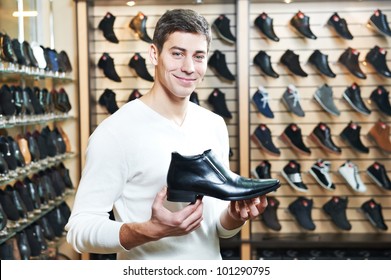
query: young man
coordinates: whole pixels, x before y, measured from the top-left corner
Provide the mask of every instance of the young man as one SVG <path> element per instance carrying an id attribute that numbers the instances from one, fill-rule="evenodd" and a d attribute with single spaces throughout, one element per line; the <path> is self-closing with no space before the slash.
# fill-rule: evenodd
<path id="1" fill-rule="evenodd" d="M 193 204 L 166 201 L 166 181 L 167 173 L 173 151 L 186 155 L 202 154 L 206 149 L 212 149 L 222 162 L 229 164 L 228 155 L 229 151 L 228 134 L 224 120 L 219 116 L 189 101 L 189 97 L 204 77 L 207 67 L 207 59 L 211 38 L 209 26 L 205 18 L 191 10 L 176 9 L 167 12 L 161 17 L 156 26 L 152 44 L 149 49 L 150 60 L 155 67 L 155 82 L 149 92 L 139 99 L 129 102 L 99 125 L 90 138 L 87 151 L 87 160 L 78 189 L 72 213 L 66 228 L 68 232 L 67 239 L 78 252 L 109 253 L 117 253 L 117 259 L 221 259 L 219 247 L 219 237 L 226 238 L 233 236 L 239 231 L 246 220 L 256 217 L 265 209 L 267 202 L 264 196 L 246 201 L 228 202 L 204 196 Z M 110 210 L 114 211 L 115 221 L 108 219 Z"/>

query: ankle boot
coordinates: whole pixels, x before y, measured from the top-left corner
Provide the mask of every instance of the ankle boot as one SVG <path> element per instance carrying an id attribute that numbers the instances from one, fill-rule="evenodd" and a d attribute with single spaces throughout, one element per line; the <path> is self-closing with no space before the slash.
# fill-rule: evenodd
<path id="1" fill-rule="evenodd" d="M 377 9 L 372 15 L 368 21 L 368 25 L 378 32 L 380 34 L 384 36 L 391 36 L 391 31 L 390 27 L 388 23 L 387 17 L 385 14 L 384 15 L 380 9 Z"/>
<path id="2" fill-rule="evenodd" d="M 293 74 L 303 77 L 307 77 L 309 75 L 301 68 L 299 60 L 299 55 L 296 54 L 292 51 L 288 49 L 289 50 L 286 50 L 282 57 L 281 56 L 280 62 L 288 68 Z"/>
<path id="3" fill-rule="evenodd" d="M 390 127 L 385 123 L 379 120 L 374 125 L 370 130 L 367 135 L 369 139 L 376 143 L 379 148 L 383 151 L 387 153 L 391 153 L 391 143 L 389 138 L 390 132 Z"/>
<path id="4" fill-rule="evenodd" d="M 34 207 L 33 202 L 28 191 L 27 187 L 23 182 L 18 180 L 14 185 L 13 187 L 19 194 L 19 195 L 23 202 L 26 208 L 28 213 L 32 213 L 34 211 Z"/>
<path id="5" fill-rule="evenodd" d="M 253 173 L 254 177 L 255 177 L 258 179 L 270 179 L 271 177 L 271 163 L 267 160 L 262 160 L 256 167 L 252 173 Z"/>
<path id="6" fill-rule="evenodd" d="M 41 213 L 41 202 L 37 187 L 33 181 L 28 177 L 24 177 L 26 178 L 23 181 L 23 186 L 25 186 L 30 197 L 33 205 L 34 211 L 36 213 Z"/>
<path id="7" fill-rule="evenodd" d="M 346 20 L 342 18 L 335 12 L 329 19 L 327 23 L 330 26 L 343 38 L 348 40 L 352 40 L 354 38 L 353 37 L 348 28 Z"/>
<path id="8" fill-rule="evenodd" d="M 105 38 L 109 41 L 113 43 L 119 43 L 119 41 L 116 36 L 113 29 L 114 22 L 116 18 L 116 17 L 109 12 L 107 12 L 105 16 L 101 20 L 98 26 L 99 29 L 103 31 L 103 34 Z"/>
<path id="9" fill-rule="evenodd" d="M 218 75 L 228 80 L 229 81 L 235 81 L 235 78 L 228 68 L 227 63 L 225 58 L 225 54 L 224 54 L 218 50 L 215 50 L 212 56 L 208 59 L 208 64 L 211 68 L 215 70 Z"/>
<path id="10" fill-rule="evenodd" d="M 228 108 L 226 103 L 225 94 L 218 89 L 217 88 L 213 90 L 213 92 L 209 95 L 208 99 L 208 103 L 211 104 L 215 113 L 225 118 L 231 119 L 232 115 Z"/>
<path id="11" fill-rule="evenodd" d="M 282 227 L 278 219 L 277 212 L 278 206 L 279 208 L 280 202 L 274 197 L 269 197 L 267 198 L 268 204 L 265 210 L 261 215 L 260 217 L 262 217 L 262 221 L 265 225 L 267 227 L 271 229 L 276 231 L 280 231 Z"/>
<path id="12" fill-rule="evenodd" d="M 389 98 L 389 91 L 387 91 L 383 86 L 379 86 L 374 90 L 373 90 L 370 96 L 370 100 L 375 103 L 375 104 L 381 112 L 388 116 L 391 116 L 391 106 Z"/>
<path id="13" fill-rule="evenodd" d="M 143 79 L 148 81 L 152 82 L 155 80 L 154 79 L 150 74 L 147 69 L 146 65 L 145 60 L 139 53 L 135 53 L 129 62 L 128 66 L 134 69 L 137 75 Z"/>
<path id="14" fill-rule="evenodd" d="M 304 143 L 302 137 L 301 128 L 297 125 L 293 123 L 291 123 L 285 128 L 283 132 L 280 136 L 280 139 L 287 145 L 293 148 L 294 151 L 304 155 L 311 155 L 311 151 Z"/>
<path id="15" fill-rule="evenodd" d="M 7 139 L 6 136 L 0 136 L 0 152 L 7 163 L 8 169 L 11 170 L 16 170 L 16 169 L 18 166 L 16 158 L 14 156 L 11 151 L 11 147 L 10 144 Z"/>
<path id="16" fill-rule="evenodd" d="M 313 130 L 309 136 L 309 138 L 327 153 L 331 153 L 339 155 L 342 152 L 340 147 L 336 146 L 331 137 L 331 131 L 329 127 L 324 123 L 320 122 Z"/>
<path id="17" fill-rule="evenodd" d="M 278 36 L 275 33 L 273 27 L 273 19 L 268 16 L 268 15 L 264 12 L 258 16 L 255 20 L 254 23 L 256 27 L 258 27 L 261 32 L 268 38 L 274 41 L 278 42 L 279 40 Z"/>
<path id="18" fill-rule="evenodd" d="M 230 27 L 230 20 L 223 14 L 222 14 L 213 22 L 212 26 L 220 37 L 227 42 L 231 44 L 234 44 L 236 40 L 236 39 L 231 32 Z"/>
<path id="19" fill-rule="evenodd" d="M 40 103 L 38 98 L 40 89 L 38 87 L 34 87 L 32 88 L 26 87 L 25 89 L 29 95 L 31 101 L 32 107 L 33 105 L 35 115 L 41 115 L 45 112 L 44 111 Z"/>
<path id="20" fill-rule="evenodd" d="M 369 115 L 371 112 L 366 106 L 364 102 L 361 97 L 361 92 L 360 87 L 358 84 L 354 83 L 349 87 L 347 87 L 343 94 L 343 98 L 349 103 L 352 108 L 361 113 L 365 115 Z"/>
<path id="21" fill-rule="evenodd" d="M 313 33 L 310 28 L 310 24 L 309 22 L 310 18 L 300 11 L 299 11 L 291 18 L 290 23 L 295 29 L 297 32 L 307 38 L 312 39 L 317 39 L 317 38 Z"/>
<path id="22" fill-rule="evenodd" d="M 17 166 L 22 168 L 25 167 L 26 164 L 22 153 L 21 152 L 18 144 L 11 136 L 7 136 L 7 140 L 10 145 L 11 152 L 15 158 L 17 163 Z"/>
<path id="23" fill-rule="evenodd" d="M 390 78 L 391 76 L 391 72 L 388 67 L 386 63 L 386 59 L 387 51 L 384 49 L 377 46 L 376 46 L 370 50 L 367 54 L 365 60 L 374 67 L 375 70 L 380 74 L 388 78 Z"/>
<path id="24" fill-rule="evenodd" d="M 16 109 L 16 115 L 19 116 L 24 116 L 26 112 L 26 108 L 24 103 L 23 100 L 23 91 L 21 87 L 19 86 L 11 86 L 10 88 L 11 92 L 13 95 L 14 104 Z"/>
<path id="25" fill-rule="evenodd" d="M 259 124 L 252 134 L 251 138 L 256 145 L 262 150 L 266 153 L 275 156 L 280 156 L 281 153 L 279 149 L 273 143 L 270 129 L 268 128 L 266 124 Z"/>
<path id="26" fill-rule="evenodd" d="M 103 69 L 104 75 L 108 78 L 116 82 L 121 82 L 121 78 L 118 75 L 115 69 L 113 57 L 112 59 L 108 53 L 103 53 L 103 54 L 99 60 L 98 65 L 99 68 Z"/>
<path id="27" fill-rule="evenodd" d="M 263 51 L 259 51 L 257 55 L 254 57 L 253 61 L 255 65 L 259 66 L 263 73 L 269 76 L 274 78 L 278 78 L 279 76 L 280 75 L 276 73 L 272 67 L 271 62 L 270 56 L 265 52 Z"/>
<path id="28" fill-rule="evenodd" d="M 116 112 L 119 108 L 116 101 L 116 93 L 109 89 L 105 89 L 101 96 L 99 98 L 98 102 L 100 105 L 105 107 L 110 114 L 112 114 Z"/>
<path id="29" fill-rule="evenodd" d="M 364 145 L 361 140 L 360 137 L 361 126 L 351 121 L 350 122 L 343 130 L 340 135 L 342 139 L 352 147 L 359 152 L 364 153 L 369 153 L 369 148 L 365 146 Z"/>
<path id="30" fill-rule="evenodd" d="M 357 77 L 361 79 L 366 79 L 366 76 L 359 66 L 359 58 L 360 52 L 359 52 L 355 49 L 348 47 L 341 55 L 338 60 L 338 62 L 345 66 L 349 71 L 352 74 Z"/>
<path id="31" fill-rule="evenodd" d="M 336 77 L 336 74 L 330 69 L 328 61 L 328 55 L 326 55 L 322 53 L 318 50 L 315 50 L 311 55 L 308 60 L 311 64 L 315 66 L 318 71 L 322 74 L 329 77 L 334 78 Z"/>
<path id="32" fill-rule="evenodd" d="M 167 178 L 167 197 L 168 201 L 185 202 L 195 202 L 198 196 L 209 196 L 228 201 L 248 199 L 254 198 L 268 193 L 277 189 L 280 185 L 279 180 L 275 179 L 262 179 L 264 180 L 245 178 L 234 173 L 221 163 L 211 150 L 206 150 L 202 154 L 190 156 L 185 156 L 173 151 Z"/>
<path id="33" fill-rule="evenodd" d="M 146 23 L 148 17 L 141 12 L 137 12 L 139 13 L 134 17 L 132 19 L 129 24 L 129 27 L 138 35 L 140 39 L 148 43 L 152 43 L 152 39 L 148 36 L 147 32 Z"/>

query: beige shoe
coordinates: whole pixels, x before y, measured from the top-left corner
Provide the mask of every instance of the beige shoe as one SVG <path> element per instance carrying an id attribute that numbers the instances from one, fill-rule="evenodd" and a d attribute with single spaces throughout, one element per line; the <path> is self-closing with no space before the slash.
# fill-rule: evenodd
<path id="1" fill-rule="evenodd" d="M 384 152 L 391 153 L 391 143 L 389 138 L 390 132 L 390 127 L 385 123 L 379 120 L 370 130 L 367 135 L 369 139 L 370 139 L 376 143 L 380 149 L 384 151 Z"/>
<path id="2" fill-rule="evenodd" d="M 16 140 L 19 146 L 21 152 L 25 160 L 25 164 L 28 165 L 31 163 L 32 157 L 31 159 L 31 154 L 28 147 L 28 143 L 27 139 L 22 136 L 19 133 L 16 137 Z"/>

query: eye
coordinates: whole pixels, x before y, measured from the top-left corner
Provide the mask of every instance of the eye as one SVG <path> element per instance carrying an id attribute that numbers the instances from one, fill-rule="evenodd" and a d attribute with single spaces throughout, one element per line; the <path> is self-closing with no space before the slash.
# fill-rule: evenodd
<path id="1" fill-rule="evenodd" d="M 172 55 L 175 57 L 179 57 L 183 56 L 183 53 L 181 52 L 172 52 Z"/>
<path id="2" fill-rule="evenodd" d="M 196 55 L 194 56 L 196 61 L 203 61 L 205 59 L 205 55 L 203 55 L 199 54 L 201 55 Z"/>

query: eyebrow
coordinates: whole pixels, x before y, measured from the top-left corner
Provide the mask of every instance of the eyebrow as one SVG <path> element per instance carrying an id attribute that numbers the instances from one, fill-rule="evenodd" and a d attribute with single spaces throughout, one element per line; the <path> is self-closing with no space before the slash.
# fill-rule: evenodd
<path id="1" fill-rule="evenodd" d="M 169 49 L 171 50 L 176 49 L 183 52 L 186 52 L 187 50 L 183 48 L 176 46 L 174 46 Z M 201 53 L 206 54 L 206 52 L 202 50 L 196 50 L 195 53 Z"/>

